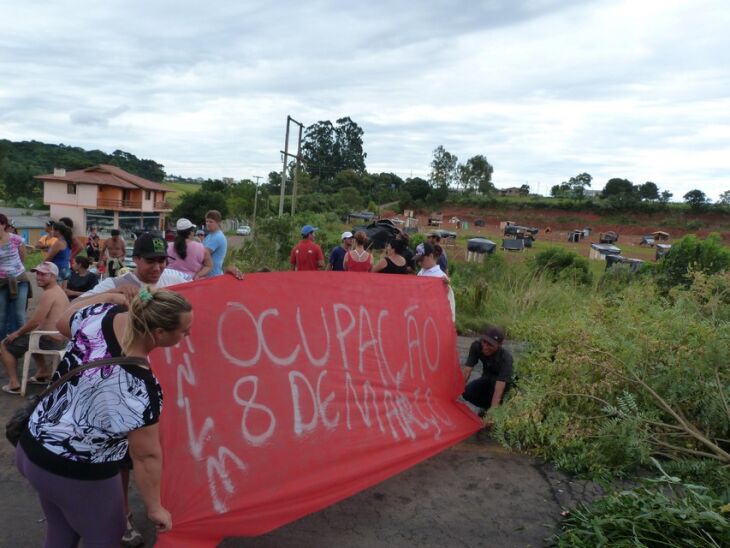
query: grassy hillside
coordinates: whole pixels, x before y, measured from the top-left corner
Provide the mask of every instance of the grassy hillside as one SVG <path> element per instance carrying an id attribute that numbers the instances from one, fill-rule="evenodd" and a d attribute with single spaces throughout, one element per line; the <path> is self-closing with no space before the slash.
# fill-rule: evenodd
<path id="1" fill-rule="evenodd" d="M 193 183 L 168 182 L 163 184 L 173 191 L 168 196 L 168 200 L 172 205 L 174 207 L 178 205 L 182 198 L 183 194 L 196 192 L 201 189 L 201 185 Z"/>

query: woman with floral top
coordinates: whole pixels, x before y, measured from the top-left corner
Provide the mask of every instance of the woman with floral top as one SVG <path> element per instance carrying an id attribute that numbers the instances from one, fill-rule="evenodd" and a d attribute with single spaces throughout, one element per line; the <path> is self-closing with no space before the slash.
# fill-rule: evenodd
<path id="1" fill-rule="evenodd" d="M 119 546 L 126 524 L 120 466 L 128 453 L 134 465 L 135 479 L 150 519 L 163 531 L 172 527 L 170 513 L 161 505 L 160 486 L 162 462 L 158 423 L 162 407 L 162 390 L 149 366 L 123 364 L 87 369 L 63 383 L 37 405 L 21 438 L 16 451 L 16 465 L 38 493 L 47 523 L 46 547 L 76 546 L 81 538 L 85 546 Z M 125 357 L 145 358 L 154 348 L 173 346 L 189 333 L 193 319 L 191 306 L 185 298 L 169 290 L 144 288 L 127 308 L 124 293 L 103 293 L 70 306 L 58 322 L 57 329 L 71 340 L 71 345 L 59 367 L 56 377 L 92 361 L 104 358 Z"/>

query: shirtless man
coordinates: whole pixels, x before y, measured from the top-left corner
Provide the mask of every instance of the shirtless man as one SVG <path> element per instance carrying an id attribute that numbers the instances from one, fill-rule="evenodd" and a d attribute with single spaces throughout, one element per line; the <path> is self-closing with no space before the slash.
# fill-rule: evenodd
<path id="1" fill-rule="evenodd" d="M 104 240 L 101 247 L 101 258 L 107 262 L 107 270 L 109 277 L 115 277 L 118 270 L 122 268 L 124 259 L 126 252 L 126 245 L 124 240 L 120 235 L 120 231 L 114 228 L 111 232 L 111 238 Z"/>
<path id="2" fill-rule="evenodd" d="M 33 315 L 25 324 L 16 331 L 9 334 L 0 345 L 0 355 L 7 371 L 9 383 L 3 386 L 2 390 L 7 393 L 20 395 L 21 389 L 17 373 L 17 361 L 27 352 L 29 345 L 29 335 L 33 330 L 39 330 L 56 331 L 56 323 L 69 304 L 68 298 L 62 288 L 57 284 L 58 268 L 54 263 L 45 261 L 31 271 L 35 273 L 38 287 L 44 290 L 38 302 Z M 44 360 L 42 355 L 36 356 L 37 370 L 35 376 L 30 379 L 31 383 L 46 384 L 50 379 L 51 373 Z M 67 342 L 60 335 L 56 338 L 51 336 L 41 336 L 39 343 L 40 349 L 50 349 L 59 350 L 65 348 Z"/>

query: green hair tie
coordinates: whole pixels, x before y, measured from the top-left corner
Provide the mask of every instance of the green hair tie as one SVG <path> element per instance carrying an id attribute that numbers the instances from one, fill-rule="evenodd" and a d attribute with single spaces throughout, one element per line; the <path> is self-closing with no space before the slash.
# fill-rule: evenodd
<path id="1" fill-rule="evenodd" d="M 149 287 L 145 287 L 140 291 L 139 295 L 139 299 L 140 298 L 142 302 L 146 303 L 150 302 L 153 298 L 153 294 L 152 293 L 149 289 Z"/>

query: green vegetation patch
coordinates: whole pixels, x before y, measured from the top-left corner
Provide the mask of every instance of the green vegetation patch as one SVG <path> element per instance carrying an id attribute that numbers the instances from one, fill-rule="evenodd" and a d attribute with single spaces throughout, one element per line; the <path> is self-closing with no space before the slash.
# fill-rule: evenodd
<path id="1" fill-rule="evenodd" d="M 637 489 L 615 492 L 589 505 L 580 504 L 562 523 L 562 534 L 554 539 L 554 545 L 562 548 L 575 547 L 593 548 L 599 546 L 636 547 L 674 547 L 678 548 L 730 546 L 730 506 L 725 498 L 712 494 L 706 487 L 683 482 L 677 477 L 670 476 L 663 471 L 661 478 L 646 481 Z"/>

